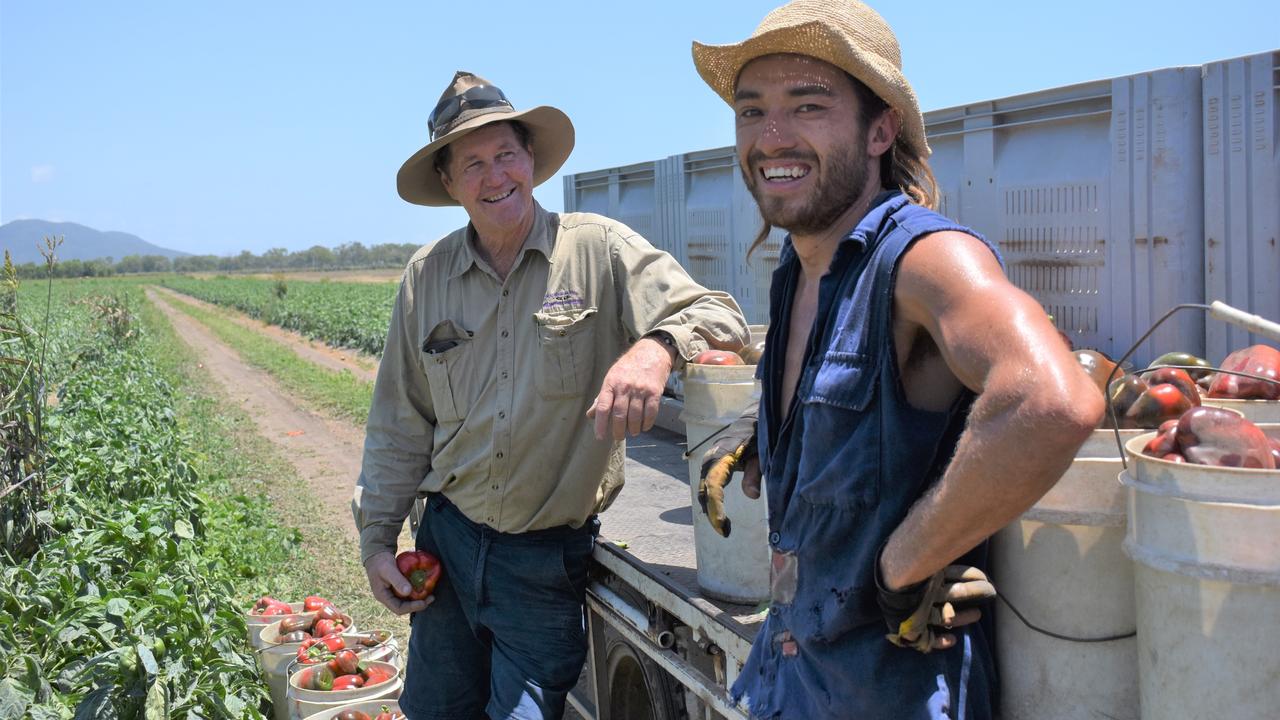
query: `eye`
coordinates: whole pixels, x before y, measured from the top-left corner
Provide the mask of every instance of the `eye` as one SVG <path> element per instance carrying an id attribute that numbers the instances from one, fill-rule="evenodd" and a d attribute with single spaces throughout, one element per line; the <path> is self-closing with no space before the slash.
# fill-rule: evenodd
<path id="1" fill-rule="evenodd" d="M 738 111 L 738 117 L 743 119 L 760 117 L 763 113 L 756 107 L 747 106 Z"/>
<path id="2" fill-rule="evenodd" d="M 801 105 L 797 109 L 797 111 L 802 113 L 819 111 L 825 109 L 825 107 L 821 105 L 813 103 L 806 103 Z"/>

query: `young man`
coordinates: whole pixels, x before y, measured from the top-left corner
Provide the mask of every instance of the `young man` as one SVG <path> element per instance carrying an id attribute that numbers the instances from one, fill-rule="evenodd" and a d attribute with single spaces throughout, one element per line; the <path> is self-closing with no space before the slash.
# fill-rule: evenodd
<path id="1" fill-rule="evenodd" d="M 1103 413 L 1103 398 L 1080 371 L 1038 303 L 1006 280 L 996 251 L 976 233 L 929 210 L 936 198 L 923 122 L 913 91 L 903 76 L 896 38 L 880 16 L 860 2 L 798 0 L 770 13 L 746 42 L 723 46 L 693 45 L 694 61 L 702 77 L 734 109 L 740 167 L 767 223 L 790 231 L 772 281 L 770 327 L 760 371 L 764 386 L 757 433 L 750 417 L 707 453 L 704 487 L 712 523 L 721 523 L 723 483 L 733 469 L 746 469 L 745 491 L 756 496 L 761 468 L 768 483 L 772 597 L 770 612 L 732 695 L 760 718 L 987 718 L 996 711 L 991 639 L 974 604 L 995 594 L 983 573 L 986 539 L 1034 503 L 1055 482 Z"/>
<path id="2" fill-rule="evenodd" d="M 469 73 L 458 72 L 428 120 L 432 141 L 405 163 L 397 176 L 400 196 L 427 206 L 462 205 L 471 222 L 413 256 L 402 278 L 376 383 L 353 508 L 372 593 L 395 613 L 413 612 L 406 686 L 400 702 L 409 718 L 559 718 L 585 660 L 584 596 L 598 513 L 612 501 L 623 483 L 624 437 L 651 428 L 666 379 L 673 366 L 708 348 L 738 349 L 747 339 L 746 323 L 731 297 L 699 287 L 673 259 L 621 224 L 595 214 L 549 214 L 532 199 L 533 187 L 555 175 L 573 148 L 573 126 L 560 110 L 543 106 L 517 113 L 497 86 Z M 431 601 L 401 602 L 390 590 L 410 587 L 393 562 L 397 536 L 416 497 L 428 498 L 416 545 L 442 559 L 444 574 Z"/>

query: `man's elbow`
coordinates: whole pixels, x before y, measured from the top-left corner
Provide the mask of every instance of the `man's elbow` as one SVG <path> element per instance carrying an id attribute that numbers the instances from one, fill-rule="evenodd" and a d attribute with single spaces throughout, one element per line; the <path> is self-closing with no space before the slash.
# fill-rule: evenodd
<path id="1" fill-rule="evenodd" d="M 1037 399 L 1032 412 L 1043 433 L 1042 441 L 1045 446 L 1066 455 L 1073 456 L 1094 430 L 1100 426 L 1105 413 L 1105 401 L 1100 391 L 1089 382 L 1074 382 L 1060 390 Z"/>

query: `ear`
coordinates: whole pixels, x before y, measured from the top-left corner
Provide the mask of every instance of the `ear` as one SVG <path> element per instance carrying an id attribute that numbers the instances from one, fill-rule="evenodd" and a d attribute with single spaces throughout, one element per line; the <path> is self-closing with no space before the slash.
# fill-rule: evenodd
<path id="1" fill-rule="evenodd" d="M 454 200 L 460 202 L 452 189 L 452 182 L 449 174 L 443 170 L 437 170 L 441 182 L 447 194 Z"/>
<path id="2" fill-rule="evenodd" d="M 888 109 L 871 122 L 867 135 L 867 152 L 870 157 L 878 158 L 888 151 L 893 145 L 901 128 L 901 119 L 896 109 Z"/>

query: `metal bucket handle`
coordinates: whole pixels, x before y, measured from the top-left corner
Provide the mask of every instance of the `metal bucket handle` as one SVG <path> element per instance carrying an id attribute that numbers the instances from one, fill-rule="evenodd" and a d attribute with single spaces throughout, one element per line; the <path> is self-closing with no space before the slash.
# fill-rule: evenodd
<path id="1" fill-rule="evenodd" d="M 1123 364 L 1155 331 L 1163 322 L 1180 310 L 1195 309 L 1207 311 L 1210 317 L 1236 326 L 1255 334 L 1262 335 L 1280 343 L 1280 324 L 1228 305 L 1219 300 L 1208 305 L 1197 303 L 1178 304 L 1157 320 L 1117 361 L 1107 377 L 1104 394 L 1106 408 L 1123 468 L 1127 470 L 1127 460 L 1118 422 L 1110 397 L 1111 385 Z M 1277 380 L 1247 373 L 1214 368 L 1215 372 L 1245 377 L 1280 384 Z M 1167 365 L 1159 367 L 1171 367 L 1181 369 L 1204 369 L 1193 366 Z M 1149 368 L 1134 374 L 1151 371 L 1159 368 Z"/>

